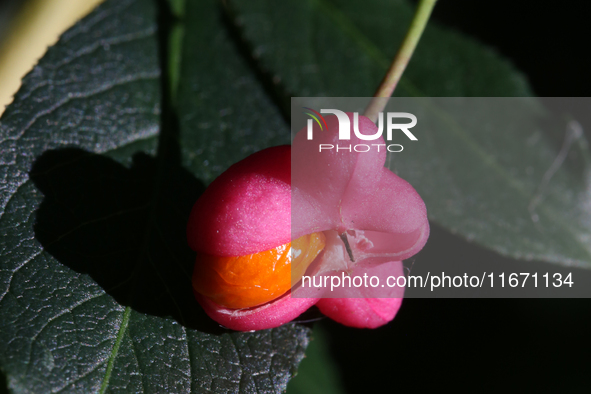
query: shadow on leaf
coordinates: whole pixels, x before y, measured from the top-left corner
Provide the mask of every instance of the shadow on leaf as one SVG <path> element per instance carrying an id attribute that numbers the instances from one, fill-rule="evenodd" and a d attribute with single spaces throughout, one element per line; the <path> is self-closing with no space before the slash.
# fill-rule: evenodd
<path id="1" fill-rule="evenodd" d="M 186 222 L 193 204 L 204 190 L 204 186 L 190 172 L 176 166 L 157 166 L 157 159 L 142 153 L 134 155 L 132 165 L 128 168 L 109 158 L 73 148 L 45 152 L 35 163 L 30 174 L 32 180 L 45 197 L 37 213 L 35 228 L 36 236 L 46 250 L 62 263 L 77 272 L 88 274 L 119 303 L 142 313 L 158 316 L 170 316 L 184 326 L 213 333 L 223 331 L 205 315 L 192 294 L 191 277 L 195 255 L 187 245 L 185 232 Z"/>

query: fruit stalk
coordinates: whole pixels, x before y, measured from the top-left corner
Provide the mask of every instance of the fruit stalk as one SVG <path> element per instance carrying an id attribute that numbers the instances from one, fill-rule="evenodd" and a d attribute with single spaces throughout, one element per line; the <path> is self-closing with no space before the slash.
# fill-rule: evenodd
<path id="1" fill-rule="evenodd" d="M 422 35 L 437 0 L 420 0 L 414 17 L 403 41 L 391 65 L 364 114 L 374 122 L 376 121 L 379 113 L 383 111 L 388 101 L 387 98 L 391 97 L 406 67 L 412 56 L 420 38 Z"/>

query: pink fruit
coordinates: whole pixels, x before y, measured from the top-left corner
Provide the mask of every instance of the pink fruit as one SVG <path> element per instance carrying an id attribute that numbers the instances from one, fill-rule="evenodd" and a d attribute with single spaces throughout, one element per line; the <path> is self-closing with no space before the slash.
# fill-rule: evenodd
<path id="1" fill-rule="evenodd" d="M 193 208 L 187 228 L 188 242 L 194 251 L 224 259 L 253 254 L 255 259 L 262 253 L 314 233 L 321 233 L 325 239 L 322 249 L 305 274 L 319 277 L 330 275 L 377 275 L 385 284 L 386 276 L 402 276 L 402 260 L 416 254 L 426 243 L 429 231 L 425 205 L 412 186 L 384 167 L 386 156 L 385 149 L 362 153 L 332 150 L 319 152 L 318 144 L 339 144 L 337 118 L 330 115 L 327 119 L 328 130 L 314 129 L 314 142 L 307 140 L 305 129 L 297 134 L 292 145 L 269 148 L 254 154 L 232 166 L 212 183 Z M 226 308 L 201 294 L 197 285 L 196 297 L 208 315 L 227 328 L 244 331 L 276 327 L 291 320 L 316 303 L 324 314 L 346 325 L 357 327 L 374 328 L 391 321 L 400 307 L 403 288 L 369 287 L 331 292 L 311 288 L 303 293 L 301 287 L 292 287 L 293 297 L 290 291 L 268 302 L 246 308 Z M 359 116 L 359 130 L 365 134 L 375 134 L 378 128 L 367 118 Z M 342 239 L 345 232 L 355 261 L 351 261 Z M 269 270 L 270 259 L 260 259 L 261 271 Z M 364 143 L 352 133 L 348 144 Z M 381 138 L 374 143 L 385 144 Z M 270 287 L 263 282 L 259 287 Z"/>

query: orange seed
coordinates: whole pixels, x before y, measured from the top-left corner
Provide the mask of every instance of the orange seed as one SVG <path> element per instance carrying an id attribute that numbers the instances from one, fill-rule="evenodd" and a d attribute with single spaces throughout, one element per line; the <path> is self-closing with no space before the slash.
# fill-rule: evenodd
<path id="1" fill-rule="evenodd" d="M 266 251 L 244 256 L 221 257 L 198 253 L 192 280 L 195 291 L 209 298 L 218 304 L 230 308 L 247 308 L 263 304 L 279 297 L 289 291 L 293 284 L 297 283 L 307 268 L 323 249 L 325 245 L 325 238 L 322 232 L 303 236 L 291 242 Z M 293 264 L 293 278 L 292 275 L 292 262 Z"/>

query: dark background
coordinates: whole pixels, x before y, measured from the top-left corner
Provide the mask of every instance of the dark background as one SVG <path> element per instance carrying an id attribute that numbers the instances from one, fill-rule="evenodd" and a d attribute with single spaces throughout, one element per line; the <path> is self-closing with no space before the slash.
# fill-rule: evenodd
<path id="1" fill-rule="evenodd" d="M 320 322 L 330 335 L 330 349 L 338 365 L 348 393 L 418 392 L 452 390 L 456 392 L 532 392 L 588 393 L 590 389 L 591 363 L 591 299 L 418 299 L 406 298 L 394 322 L 375 330 L 360 330 L 347 328 L 326 319 Z M 588 1 L 542 2 L 517 0 L 476 1 L 472 0 L 440 0 L 434 9 L 433 22 L 453 28 L 486 44 L 508 59 L 527 76 L 536 95 L 566 97 L 590 96 L 591 88 L 590 24 L 591 8 Z M 416 258 L 414 264 L 427 266 L 456 261 L 468 264 L 478 264 L 482 271 L 501 270 L 513 271 L 518 267 L 528 271 L 546 269 L 551 273 L 555 266 L 538 262 L 523 262 L 505 258 L 457 238 L 439 227 L 432 225 L 432 233 L 426 247 Z M 569 108 L 570 112 L 586 114 L 590 109 L 581 104 L 580 108 Z M 589 276 L 588 272 L 572 269 L 574 277 Z"/>

